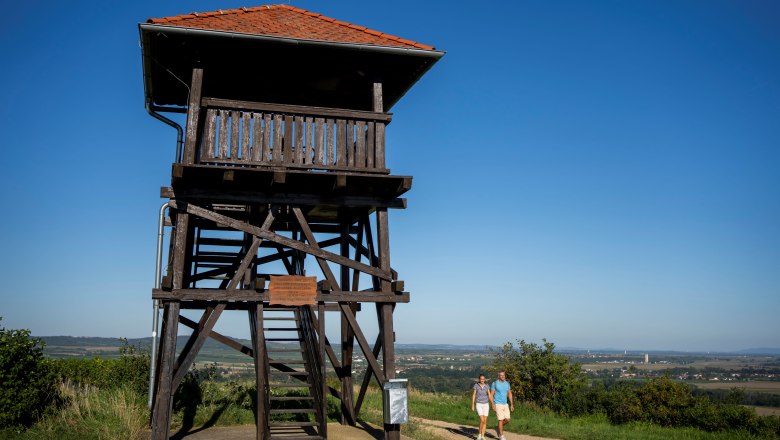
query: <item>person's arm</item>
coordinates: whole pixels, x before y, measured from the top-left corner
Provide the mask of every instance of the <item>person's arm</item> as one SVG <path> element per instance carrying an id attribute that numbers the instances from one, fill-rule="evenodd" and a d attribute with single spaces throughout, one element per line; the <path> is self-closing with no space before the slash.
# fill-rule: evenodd
<path id="1" fill-rule="evenodd" d="M 488 395 L 491 405 L 491 406 L 495 411 L 494 396 L 494 392 L 495 394 L 494 387 L 495 382 L 494 384 L 492 384 L 488 391 Z"/>
<path id="2" fill-rule="evenodd" d="M 472 411 L 476 410 L 475 409 L 475 404 L 476 392 L 476 388 L 474 388 L 472 396 Z"/>
<path id="3" fill-rule="evenodd" d="M 510 411 L 513 411 L 514 409 L 513 400 L 513 396 L 510 388 L 507 393 L 507 396 L 509 401 L 510 407 Z"/>

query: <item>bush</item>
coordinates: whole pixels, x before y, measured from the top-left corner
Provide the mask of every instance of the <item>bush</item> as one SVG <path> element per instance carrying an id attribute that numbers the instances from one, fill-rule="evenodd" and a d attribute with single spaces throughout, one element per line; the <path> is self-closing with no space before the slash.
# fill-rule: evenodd
<path id="1" fill-rule="evenodd" d="M 53 365 L 60 379 L 64 381 L 71 381 L 80 385 L 93 386 L 103 389 L 110 389 L 120 387 L 128 387 L 139 394 L 147 395 L 150 363 L 150 358 L 148 354 L 142 353 L 138 347 L 129 344 L 126 339 L 122 338 L 124 344 L 120 349 L 120 357 L 116 359 L 104 359 L 97 357 L 90 359 L 62 359 L 53 361 Z"/>
<path id="2" fill-rule="evenodd" d="M 505 371 L 515 398 L 532 402 L 542 407 L 549 408 L 562 413 L 578 414 L 583 412 L 587 405 L 583 397 L 586 390 L 586 380 L 578 364 L 571 364 L 566 356 L 554 353 L 555 344 L 543 340 L 543 346 L 519 340 L 517 349 L 510 343 L 506 343 L 495 355 L 492 368 L 494 372 Z"/>
<path id="3" fill-rule="evenodd" d="M 57 394 L 56 388 L 57 382 L 49 361 L 44 359 L 42 351 L 45 344 L 38 338 L 30 338 L 30 330 L 14 330 L 6 329 L 0 326 L 0 393 L 0 428 L 11 427 L 28 427 L 40 417 L 51 403 L 55 401 Z"/>

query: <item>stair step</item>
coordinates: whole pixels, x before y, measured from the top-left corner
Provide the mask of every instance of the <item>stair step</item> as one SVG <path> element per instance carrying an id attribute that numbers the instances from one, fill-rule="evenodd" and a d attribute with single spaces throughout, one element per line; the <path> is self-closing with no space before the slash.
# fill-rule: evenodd
<path id="1" fill-rule="evenodd" d="M 309 384 L 307 383 L 272 383 L 268 385 L 273 388 L 309 388 Z"/>
<path id="2" fill-rule="evenodd" d="M 297 427 L 314 426 L 318 426 L 318 422 L 271 422 L 268 426 L 272 428 L 277 427 Z"/>
<path id="3" fill-rule="evenodd" d="M 266 352 L 303 352 L 303 349 L 297 348 L 297 349 L 277 348 L 267 348 Z"/>
<path id="4" fill-rule="evenodd" d="M 306 364 L 306 360 L 297 360 L 277 359 L 269 359 L 269 363 L 272 364 L 274 363 L 291 365 L 294 364 Z"/>
<path id="5" fill-rule="evenodd" d="M 271 396 L 269 401 L 291 401 L 310 400 L 314 400 L 313 396 Z"/>
<path id="6" fill-rule="evenodd" d="M 268 342 L 298 342 L 303 340 L 300 338 L 266 338 L 267 343 Z"/>
<path id="7" fill-rule="evenodd" d="M 272 409 L 268 412 L 271 414 L 302 414 L 313 413 L 316 411 L 312 408 L 303 408 L 299 409 Z"/>
<path id="8" fill-rule="evenodd" d="M 302 371 L 290 371 L 276 370 L 272 370 L 274 371 L 269 371 L 270 374 L 282 374 L 292 376 L 308 376 L 310 372 Z"/>
<path id="9" fill-rule="evenodd" d="M 297 331 L 300 329 L 296 327 L 267 327 L 269 328 L 264 328 L 265 331 L 291 331 L 289 332 Z"/>
<path id="10" fill-rule="evenodd" d="M 270 320 L 279 321 L 294 321 L 297 319 L 293 317 L 264 317 L 263 320 L 266 321 Z"/>
<path id="11" fill-rule="evenodd" d="M 304 435 L 300 436 L 276 435 L 271 434 L 270 439 L 273 440 L 324 440 L 324 437 L 317 435 Z"/>

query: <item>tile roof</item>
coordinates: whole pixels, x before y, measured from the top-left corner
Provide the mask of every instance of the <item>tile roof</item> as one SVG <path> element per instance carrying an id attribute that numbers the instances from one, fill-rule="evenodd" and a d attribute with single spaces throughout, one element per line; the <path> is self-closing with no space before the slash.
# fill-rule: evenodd
<path id="1" fill-rule="evenodd" d="M 147 19 L 147 23 L 190 28 L 299 39 L 354 44 L 360 44 L 429 50 L 434 50 L 434 47 L 341 21 L 288 5 L 267 5 L 255 7 L 186 14 L 168 17 Z"/>

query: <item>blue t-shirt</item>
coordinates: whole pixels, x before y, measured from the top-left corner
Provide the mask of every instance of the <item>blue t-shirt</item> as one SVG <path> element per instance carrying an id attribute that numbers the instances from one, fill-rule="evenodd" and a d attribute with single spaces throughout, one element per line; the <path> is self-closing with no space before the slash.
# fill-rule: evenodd
<path id="1" fill-rule="evenodd" d="M 494 392 L 493 400 L 495 404 L 507 404 L 507 395 L 510 389 L 510 383 L 507 381 L 502 382 L 499 380 L 497 380 L 492 383 L 491 388 Z"/>

